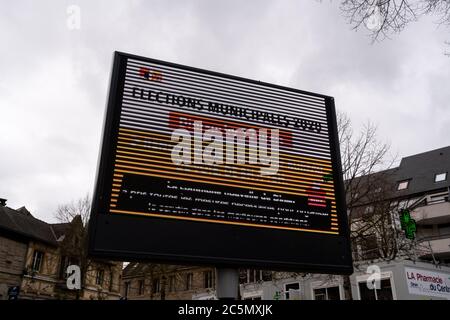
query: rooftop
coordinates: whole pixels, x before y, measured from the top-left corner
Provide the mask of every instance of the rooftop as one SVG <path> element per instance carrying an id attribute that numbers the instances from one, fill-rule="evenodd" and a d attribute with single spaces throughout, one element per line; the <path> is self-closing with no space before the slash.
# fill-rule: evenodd
<path id="1" fill-rule="evenodd" d="M 364 205 L 372 202 L 376 199 L 404 199 L 416 197 L 436 192 L 445 191 L 449 189 L 450 185 L 450 146 L 402 158 L 399 166 L 364 176 L 359 177 L 352 181 L 354 190 L 352 195 L 347 194 L 347 203 L 351 203 L 352 207 Z M 361 197 L 352 203 L 349 197 L 354 195 L 355 191 Z M 372 192 L 376 189 L 382 189 L 383 193 L 376 197 Z"/>
<path id="2" fill-rule="evenodd" d="M 24 207 L 15 210 L 6 206 L 0 206 L 0 233 L 6 233 L 16 235 L 26 239 L 41 241 L 47 244 L 57 246 L 57 240 L 67 229 L 70 223 L 54 224 L 50 224 L 36 218 Z"/>

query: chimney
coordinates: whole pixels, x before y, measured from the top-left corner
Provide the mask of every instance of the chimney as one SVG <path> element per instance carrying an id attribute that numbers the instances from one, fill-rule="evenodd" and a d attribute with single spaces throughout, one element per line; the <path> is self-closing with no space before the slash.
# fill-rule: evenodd
<path id="1" fill-rule="evenodd" d="M 7 199 L 0 198 L 0 206 L 6 206 L 6 203 Z"/>

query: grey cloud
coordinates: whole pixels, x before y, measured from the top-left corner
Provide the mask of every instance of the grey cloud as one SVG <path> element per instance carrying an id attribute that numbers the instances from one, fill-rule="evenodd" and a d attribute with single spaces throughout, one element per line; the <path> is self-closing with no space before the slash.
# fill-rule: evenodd
<path id="1" fill-rule="evenodd" d="M 441 53 L 449 29 L 438 29 L 428 20 L 419 21 L 392 39 L 372 45 L 366 32 L 353 32 L 339 11 L 338 2 L 298 1 L 112 1 L 30 1 L 11 1 L 0 10 L 0 53 L 0 107 L 2 118 L 0 129 L 0 197 L 6 197 L 12 207 L 26 205 L 40 218 L 50 220 L 58 204 L 80 197 L 93 188 L 113 50 L 117 50 L 317 92 L 335 96 L 338 107 L 348 113 L 357 127 L 369 119 L 379 124 L 381 139 L 390 139 L 394 150 L 403 156 L 450 144 L 447 132 L 449 126 L 448 89 L 450 60 Z M 81 7 L 81 29 L 71 31 L 66 26 L 66 7 L 72 3 Z"/>

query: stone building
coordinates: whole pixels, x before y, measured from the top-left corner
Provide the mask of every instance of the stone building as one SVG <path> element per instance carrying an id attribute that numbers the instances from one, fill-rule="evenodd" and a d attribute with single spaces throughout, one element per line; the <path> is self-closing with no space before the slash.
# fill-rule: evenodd
<path id="1" fill-rule="evenodd" d="M 27 257 L 28 245 L 27 245 L 29 237 L 23 234 L 11 230 L 14 226 L 8 223 L 7 217 L 3 214 L 3 209 L 6 203 L 6 199 L 0 199 L 0 226 L 8 226 L 8 228 L 2 228 L 0 232 L 0 300 L 6 299 L 8 297 L 7 293 L 9 288 L 20 287 L 23 275 L 25 263 Z"/>
<path id="2" fill-rule="evenodd" d="M 119 299 L 120 282 L 122 263 L 103 261 L 94 261 L 86 259 L 82 236 L 84 228 L 78 216 L 69 223 L 50 224 L 35 218 L 25 207 L 15 210 L 6 206 L 6 200 L 2 200 L 0 207 L 0 299 L 7 299 L 11 296 L 7 292 L 19 288 L 18 299 Z M 81 290 L 69 290 L 66 285 L 67 276 L 66 271 L 67 266 L 73 264 L 80 265 L 82 272 L 81 282 L 82 286 Z"/>
<path id="3" fill-rule="evenodd" d="M 136 263 L 130 263 L 123 269 L 121 292 L 122 297 L 131 300 L 180 300 L 203 299 L 215 299 L 215 274 L 213 268 L 201 267 L 192 267 L 169 265 L 152 264 L 135 262 Z"/>
<path id="4" fill-rule="evenodd" d="M 450 299 L 450 165 L 450 146 L 402 158 L 398 167 L 357 178 L 354 182 L 357 187 L 349 190 L 347 196 L 347 206 L 351 229 L 356 236 L 352 236 L 352 247 L 354 262 L 354 274 L 347 278 L 342 276 L 299 273 L 273 273 L 272 281 L 252 281 L 241 284 L 241 294 L 243 298 L 293 300 L 291 299 L 336 300 L 347 299 L 345 288 L 350 287 L 353 299 L 389 300 L 402 299 Z M 413 239 L 408 238 L 400 220 L 400 214 L 406 210 L 414 220 Z M 380 281 L 379 288 L 369 288 L 367 281 L 372 274 L 368 270 L 380 270 Z M 426 279 L 440 279 L 435 291 L 426 289 L 430 287 Z M 421 278 L 413 278 L 413 274 L 421 274 Z"/>

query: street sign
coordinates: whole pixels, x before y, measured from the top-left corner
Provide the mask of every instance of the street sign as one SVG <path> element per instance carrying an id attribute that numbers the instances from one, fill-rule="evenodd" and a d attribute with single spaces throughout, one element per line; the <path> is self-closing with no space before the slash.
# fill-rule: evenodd
<path id="1" fill-rule="evenodd" d="M 400 211 L 400 215 L 401 229 L 405 231 L 405 235 L 407 239 L 414 240 L 416 231 L 416 224 L 415 220 L 411 218 L 410 211 L 407 209 L 403 209 Z"/>
<path id="2" fill-rule="evenodd" d="M 115 52 L 103 137 L 90 223 L 90 253 L 95 256 L 129 260 L 147 260 L 174 263 L 202 264 L 340 273 L 351 273 L 352 266 L 333 97 L 313 93 L 137 56 Z"/>

